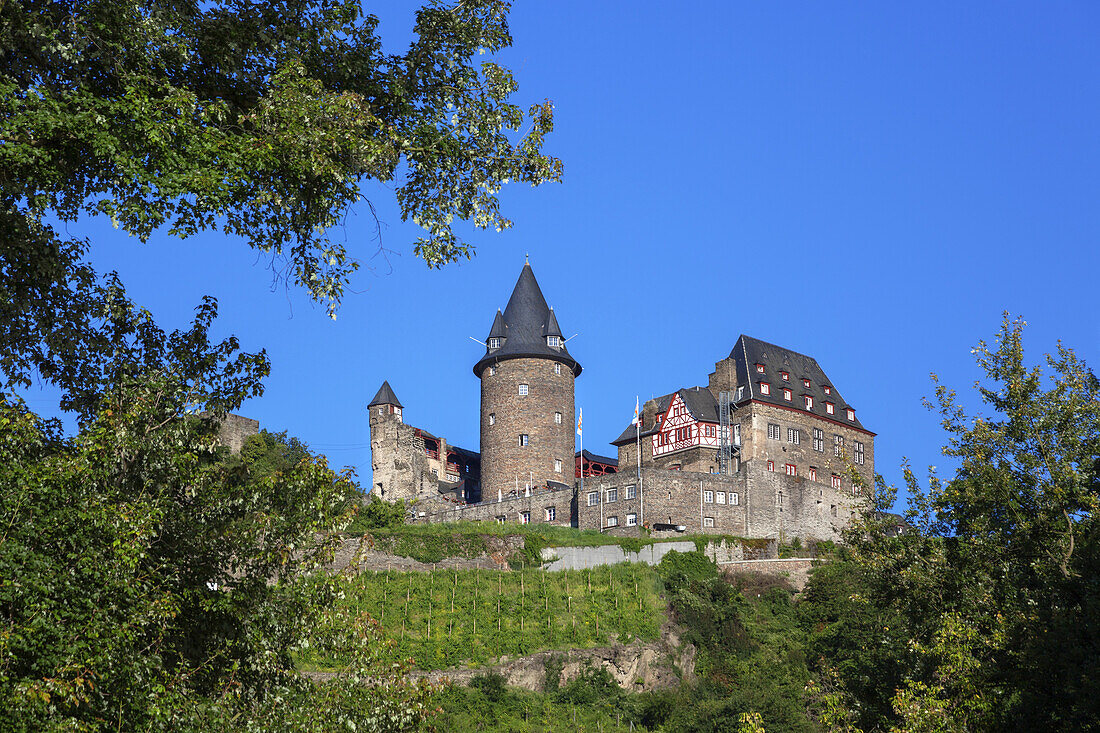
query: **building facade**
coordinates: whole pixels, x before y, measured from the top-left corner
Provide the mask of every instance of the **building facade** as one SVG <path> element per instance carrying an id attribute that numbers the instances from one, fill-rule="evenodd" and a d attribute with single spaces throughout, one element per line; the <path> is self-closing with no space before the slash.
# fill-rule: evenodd
<path id="1" fill-rule="evenodd" d="M 836 539 L 855 513 L 864 510 L 874 478 L 874 438 L 814 358 L 741 334 L 727 357 L 716 363 L 706 385 L 683 388 L 646 402 L 638 416 L 612 444 L 618 449 L 618 458 L 575 452 L 575 382 L 582 368 L 568 351 L 554 311 L 548 306 L 529 264 L 525 265 L 504 311 L 497 310 L 474 374 L 481 380 L 480 453 L 447 445 L 446 440 L 404 423 L 402 406 L 387 381 L 370 404 L 373 488 L 382 499 L 411 501 L 409 521 L 456 521 L 460 519 L 549 523 L 615 532 L 637 532 L 640 525 L 654 531 L 736 534 L 746 537 Z"/>

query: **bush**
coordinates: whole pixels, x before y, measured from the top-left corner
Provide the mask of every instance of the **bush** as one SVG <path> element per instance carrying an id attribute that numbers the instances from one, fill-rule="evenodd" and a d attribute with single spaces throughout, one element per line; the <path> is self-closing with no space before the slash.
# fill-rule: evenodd
<path id="1" fill-rule="evenodd" d="M 500 702 L 507 696 L 507 691 L 506 680 L 500 673 L 494 672 L 489 672 L 484 674 L 473 677 L 470 682 L 470 687 L 480 690 L 488 700 L 495 703 Z"/>
<path id="2" fill-rule="evenodd" d="M 709 580 L 718 577 L 718 567 L 709 557 L 699 551 L 683 553 L 673 550 L 665 555 L 658 566 L 658 573 L 666 588 L 673 593 L 694 582 Z"/>

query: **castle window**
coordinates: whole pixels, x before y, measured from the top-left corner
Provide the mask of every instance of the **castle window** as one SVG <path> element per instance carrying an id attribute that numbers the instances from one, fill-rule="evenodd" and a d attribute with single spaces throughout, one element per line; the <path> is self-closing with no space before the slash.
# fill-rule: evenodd
<path id="1" fill-rule="evenodd" d="M 838 516 L 837 507 L 836 505 L 831 505 L 830 512 L 832 517 L 836 517 Z"/>
<path id="2" fill-rule="evenodd" d="M 490 413 L 489 418 L 489 425 L 491 426 L 495 425 L 495 413 Z"/>
<path id="3" fill-rule="evenodd" d="M 529 434 L 520 434 L 518 440 L 518 445 L 521 447 L 527 446 L 529 441 Z"/>
<path id="4" fill-rule="evenodd" d="M 833 415 L 835 411 L 834 403 L 830 402 L 825 402 L 826 414 Z"/>
<path id="5" fill-rule="evenodd" d="M 494 366 L 490 366 L 489 371 L 490 376 L 492 376 L 496 374 L 496 367 Z"/>
<path id="6" fill-rule="evenodd" d="M 783 506 L 783 494 L 784 493 L 780 492 L 777 495 L 777 502 L 779 506 Z"/>
<path id="7" fill-rule="evenodd" d="M 726 492 L 718 491 L 715 497 L 716 503 L 722 505 L 726 504 Z"/>
<path id="8" fill-rule="evenodd" d="M 714 503 L 714 492 L 710 490 L 705 490 L 703 493 L 703 499 L 704 503 L 709 504 Z"/>
<path id="9" fill-rule="evenodd" d="M 759 383 L 760 389 L 762 395 L 770 395 L 770 384 L 764 382 Z"/>
<path id="10" fill-rule="evenodd" d="M 608 516 L 606 522 L 606 526 L 610 528 L 611 527 L 618 527 L 618 516 Z"/>
<path id="11" fill-rule="evenodd" d="M 789 373 L 785 371 L 781 371 L 781 376 L 783 381 L 789 381 Z"/>
<path id="12" fill-rule="evenodd" d="M 545 508 L 545 518 L 547 522 L 552 522 L 556 520 L 556 507 L 552 506 Z"/>
<path id="13" fill-rule="evenodd" d="M 810 379 L 804 378 L 803 377 L 802 381 L 805 388 L 809 389 L 811 385 Z"/>
<path id="14" fill-rule="evenodd" d="M 743 398 L 744 390 L 744 386 L 739 386 L 737 390 L 737 400 L 739 401 Z"/>
<path id="15" fill-rule="evenodd" d="M 809 410 L 813 410 L 813 398 L 810 396 L 804 396 L 805 409 Z"/>
<path id="16" fill-rule="evenodd" d="M 554 464 L 554 468 L 555 472 L 560 473 L 562 472 L 562 461 L 559 459 L 555 459 Z"/>
<path id="17" fill-rule="evenodd" d="M 561 344 L 561 336 L 552 335 L 547 337 L 547 342 L 548 346 L 555 348 L 560 348 Z"/>
<path id="18" fill-rule="evenodd" d="M 594 506 L 598 505 L 599 501 L 599 496 L 598 492 L 587 492 L 587 506 Z"/>
<path id="19" fill-rule="evenodd" d="M 831 477 L 831 488 L 839 490 L 841 487 L 841 479 L 839 475 L 833 474 Z"/>
<path id="20" fill-rule="evenodd" d="M 498 524 L 504 524 L 506 520 L 506 516 L 502 515 L 496 515 L 496 520 Z"/>
<path id="21" fill-rule="evenodd" d="M 809 477 L 811 481 L 817 481 L 817 472 L 816 467 L 810 467 L 809 472 Z"/>
<path id="22" fill-rule="evenodd" d="M 636 499 L 636 485 L 629 485 L 625 487 L 625 497 L 627 500 Z"/>
<path id="23" fill-rule="evenodd" d="M 757 373 L 764 373 L 764 365 L 760 363 L 755 364 L 755 365 Z"/>
<path id="24" fill-rule="evenodd" d="M 714 518 L 709 516 L 703 518 L 703 526 L 709 528 L 714 528 Z"/>
<path id="25" fill-rule="evenodd" d="M 518 385 L 518 394 L 522 396 L 528 395 L 529 388 L 527 383 L 522 383 Z"/>
<path id="26" fill-rule="evenodd" d="M 500 348 L 500 339 L 496 337 L 493 337 L 488 339 L 488 349 L 496 349 Z"/>
<path id="27" fill-rule="evenodd" d="M 789 443 L 797 445 L 800 444 L 800 430 L 792 427 L 788 429 L 788 434 L 787 439 Z"/>
<path id="28" fill-rule="evenodd" d="M 789 464 L 785 464 L 785 471 L 786 475 L 791 476 L 797 476 L 797 469 L 795 464 Z"/>
<path id="29" fill-rule="evenodd" d="M 530 511 L 524 511 L 520 513 L 520 524 L 530 524 L 531 516 Z"/>
<path id="30" fill-rule="evenodd" d="M 855 420 L 855 413 L 854 409 L 850 408 L 847 408 L 847 418 L 850 422 Z"/>
<path id="31" fill-rule="evenodd" d="M 767 470 L 770 472 L 774 472 L 774 461 L 768 459 L 767 464 Z"/>
<path id="32" fill-rule="evenodd" d="M 739 497 L 738 493 L 734 492 L 729 492 L 729 504 L 733 506 L 739 505 Z"/>
<path id="33" fill-rule="evenodd" d="M 844 445 L 844 440 L 843 436 L 834 434 L 834 456 L 840 456 L 842 452 Z"/>
<path id="34" fill-rule="evenodd" d="M 626 515 L 626 526 L 637 526 L 637 515 L 634 513 L 630 513 Z"/>
<path id="35" fill-rule="evenodd" d="M 768 423 L 768 439 L 781 440 L 781 427 L 777 424 L 772 424 Z"/>
<path id="36" fill-rule="evenodd" d="M 823 388 L 825 394 L 827 395 L 831 395 L 831 386 L 827 385 L 824 385 Z"/>
<path id="37" fill-rule="evenodd" d="M 559 363 L 555 363 L 554 366 L 554 373 L 560 375 L 561 373 L 561 364 Z"/>
<path id="38" fill-rule="evenodd" d="M 864 444 L 859 441 L 854 441 L 854 460 L 857 465 L 863 465 L 865 461 L 864 450 Z"/>
<path id="39" fill-rule="evenodd" d="M 618 498 L 617 492 L 617 488 L 610 488 L 606 490 L 606 503 L 612 503 L 617 502 Z"/>
<path id="40" fill-rule="evenodd" d="M 555 423 L 560 425 L 561 423 L 562 425 L 562 413 L 560 412 L 555 412 Z"/>
<path id="41" fill-rule="evenodd" d="M 787 388 L 783 388 L 783 398 L 787 401 L 791 401 L 792 397 L 792 391 Z"/>
<path id="42" fill-rule="evenodd" d="M 385 414 L 384 409 L 386 408 L 382 407 L 379 407 L 378 410 L 378 414 L 381 416 Z"/>
<path id="43" fill-rule="evenodd" d="M 813 428 L 813 449 L 818 452 L 824 452 L 824 447 L 823 430 L 818 428 Z"/>

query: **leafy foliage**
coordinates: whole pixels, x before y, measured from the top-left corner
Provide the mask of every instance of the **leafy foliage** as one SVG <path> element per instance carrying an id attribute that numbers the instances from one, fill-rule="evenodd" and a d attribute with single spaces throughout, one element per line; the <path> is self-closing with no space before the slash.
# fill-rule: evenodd
<path id="1" fill-rule="evenodd" d="M 92 370 L 79 434 L 67 439 L 14 398 L 0 397 L 0 684 L 0 728 L 5 730 L 212 729 L 234 719 L 242 727 L 260 723 L 280 728 L 405 730 L 423 717 L 426 691 L 402 682 L 400 666 L 382 665 L 376 630 L 365 619 L 342 614 L 338 623 L 319 623 L 339 591 L 334 579 L 309 577 L 332 556 L 329 530 L 340 525 L 353 485 L 311 455 L 284 472 L 253 478 L 218 461 L 214 420 L 197 417 L 194 408 L 227 409 L 258 388 L 257 375 L 267 368 L 261 356 L 237 355 L 235 343 L 209 344 L 206 329 L 215 313 L 211 302 L 201 308 L 191 329 L 166 335 L 119 297 L 106 327 L 116 335 L 115 357 Z M 307 637 L 348 661 L 351 676 L 376 680 L 373 694 L 344 679 L 322 689 L 296 673 L 291 654 L 307 642 Z M 313 714 L 341 699 L 341 714 L 314 723 Z M 333 631 L 315 636 L 316 626 Z"/>
<path id="2" fill-rule="evenodd" d="M 26 384 L 32 369 L 51 380 L 77 368 L 86 349 L 102 345 L 88 329 L 103 294 L 84 258 L 89 242 L 61 239 L 49 221 L 71 222 L 88 213 L 105 214 L 120 229 L 143 240 L 160 228 L 180 238 L 211 229 L 245 240 L 318 301 L 326 303 L 332 316 L 358 260 L 327 233 L 362 195 L 360 183 L 377 182 L 394 191 L 403 216 L 426 230 L 414 249 L 433 268 L 471 255 L 474 247 L 455 232 L 457 220 L 500 231 L 512 224 L 500 211 L 497 193 L 508 181 L 538 183 L 561 180 L 561 162 L 541 152 L 553 124 L 552 105 L 547 101 L 524 110 L 509 101 L 518 86 L 509 70 L 490 60 L 476 62 L 479 55 L 510 46 L 505 0 L 432 2 L 418 11 L 413 40 L 404 54 L 384 54 L 375 18 L 351 0 L 305 0 L 269 5 L 218 0 L 205 3 L 12 0 L 0 5 L 0 292 L 0 366 L 11 382 Z"/>
<path id="3" fill-rule="evenodd" d="M 847 566 L 813 578 L 808 594 L 817 607 L 823 672 L 834 676 L 860 726 L 870 729 L 892 725 L 908 730 L 1095 729 L 1100 716 L 1100 690 L 1094 672 L 1100 660 L 1095 630 L 1100 627 L 1100 570 L 1096 513 L 1100 489 L 1100 380 L 1062 344 L 1046 361 L 1049 373 L 1023 363 L 1023 323 L 1006 317 L 993 348 L 982 342 L 973 352 L 986 376 L 977 392 L 989 413 L 971 417 L 959 406 L 956 394 L 936 381 L 937 406 L 949 437 L 944 453 L 960 462 L 953 479 L 941 481 L 932 468 L 927 489 L 907 467 L 911 532 L 895 537 L 890 523 L 873 514 L 848 533 Z M 879 491 L 885 502 L 893 491 Z"/>

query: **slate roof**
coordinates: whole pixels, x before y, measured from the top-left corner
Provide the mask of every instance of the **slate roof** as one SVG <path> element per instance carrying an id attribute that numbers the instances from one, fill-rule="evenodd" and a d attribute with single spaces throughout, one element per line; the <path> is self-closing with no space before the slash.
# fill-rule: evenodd
<path id="1" fill-rule="evenodd" d="M 618 466 L 618 459 L 592 453 L 586 449 L 583 450 L 584 458 L 588 461 L 610 465 L 614 466 Z M 581 452 L 575 452 L 575 458 L 580 456 Z"/>
<path id="2" fill-rule="evenodd" d="M 367 407 L 372 407 L 378 405 L 394 405 L 403 408 L 403 406 L 398 399 L 392 389 L 387 380 L 383 383 L 373 399 Z"/>
<path id="3" fill-rule="evenodd" d="M 814 358 L 741 334 L 729 356 L 735 362 L 738 384 L 747 386 L 743 398 L 795 409 L 866 431 L 857 415 L 855 420 L 848 420 L 846 410 L 852 406 L 845 401 L 836 386 L 832 383 Z M 760 394 L 759 382 L 767 382 L 771 388 L 769 395 Z M 813 397 L 813 409 L 805 410 L 803 396 Z M 792 401 L 783 399 L 782 391 L 784 387 L 792 389 Z M 834 415 L 827 415 L 825 401 L 835 404 Z M 765 368 L 763 374 L 756 372 L 756 364 L 762 364 Z M 782 378 L 782 371 L 788 372 L 790 379 L 786 383 Z M 801 381 L 805 378 L 810 380 L 810 388 L 806 389 Z M 831 395 L 824 392 L 824 386 L 831 387 Z"/>
<path id="4" fill-rule="evenodd" d="M 485 368 L 500 361 L 517 358 L 541 358 L 559 361 L 573 370 L 575 377 L 581 373 L 581 366 L 569 353 L 564 344 L 559 348 L 550 347 L 545 339 L 549 335 L 562 336 L 555 314 L 548 306 L 529 264 L 525 263 L 503 314 L 498 310 L 489 337 L 502 339 L 501 347 L 494 349 L 486 348 L 486 353 L 473 367 L 474 374 L 479 377 Z"/>

